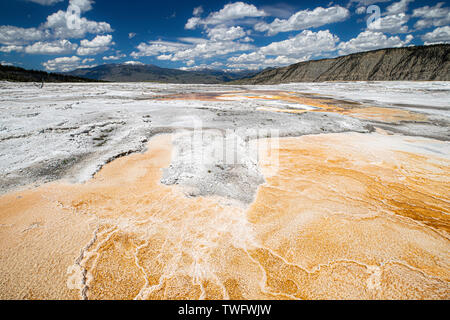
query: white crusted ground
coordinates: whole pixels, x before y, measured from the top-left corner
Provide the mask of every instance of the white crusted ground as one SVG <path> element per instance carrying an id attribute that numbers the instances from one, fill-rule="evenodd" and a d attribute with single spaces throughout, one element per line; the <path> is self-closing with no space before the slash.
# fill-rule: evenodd
<path id="1" fill-rule="evenodd" d="M 427 136 L 431 133 L 442 140 L 448 140 L 450 117 L 450 82 L 416 82 L 378 83 L 355 82 L 351 83 L 291 84 L 272 86 L 169 85 L 141 83 L 93 84 L 46 84 L 42 90 L 33 84 L 1 82 L 0 87 L 0 194 L 33 183 L 38 183 L 63 178 L 78 182 L 87 180 L 106 163 L 122 155 L 143 150 L 149 138 L 156 134 L 194 128 L 200 123 L 205 130 L 217 133 L 229 129 L 278 129 L 281 136 L 297 136 L 311 134 L 352 131 L 368 132 L 374 128 L 372 122 L 329 113 L 313 113 L 293 114 L 258 111 L 263 107 L 276 107 L 290 103 L 273 100 L 245 99 L 224 99 L 216 101 L 178 100 L 157 100 L 153 97 L 187 93 L 228 92 L 247 90 L 281 90 L 315 94 L 373 105 L 406 109 L 426 114 L 437 124 L 403 124 L 397 130 L 414 135 Z M 237 168 L 231 168 L 235 174 L 224 173 L 222 166 L 210 163 L 208 167 L 198 168 L 194 162 L 174 161 L 165 175 L 166 182 L 195 185 L 194 194 L 218 194 L 249 202 L 262 178 L 257 171 L 246 174 Z M 244 130 L 238 135 L 245 141 L 254 138 Z M 313 107 L 292 103 L 292 108 L 309 110 Z M 250 181 L 248 186 L 238 185 L 241 180 Z M 236 186 L 227 191 L 229 184 Z"/>

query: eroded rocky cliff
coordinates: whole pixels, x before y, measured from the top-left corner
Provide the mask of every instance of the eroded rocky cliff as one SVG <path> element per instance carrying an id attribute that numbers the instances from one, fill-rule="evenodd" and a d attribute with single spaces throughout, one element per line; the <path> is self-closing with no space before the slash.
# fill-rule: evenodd
<path id="1" fill-rule="evenodd" d="M 303 62 L 285 67 L 264 71 L 251 78 L 239 80 L 238 83 L 245 84 L 272 84 L 294 82 L 348 81 L 382 81 L 419 80 L 450 81 L 450 44 L 441 44 L 439 45 L 384 49 L 373 51 L 353 54 L 332 59 L 327 59 Z"/>

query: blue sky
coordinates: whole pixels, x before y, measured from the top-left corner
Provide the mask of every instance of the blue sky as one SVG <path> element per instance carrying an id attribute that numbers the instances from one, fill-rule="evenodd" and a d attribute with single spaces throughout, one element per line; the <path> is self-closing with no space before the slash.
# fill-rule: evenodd
<path id="1" fill-rule="evenodd" d="M 0 0 L 0 63 L 57 72 L 109 63 L 143 63 L 172 68 L 191 69 L 210 68 L 228 70 L 257 69 L 287 65 L 300 61 L 330 57 L 382 48 L 450 42 L 450 12 L 449 3 L 445 1 L 402 0 L 288 1 L 193 1 L 93 0 Z"/>

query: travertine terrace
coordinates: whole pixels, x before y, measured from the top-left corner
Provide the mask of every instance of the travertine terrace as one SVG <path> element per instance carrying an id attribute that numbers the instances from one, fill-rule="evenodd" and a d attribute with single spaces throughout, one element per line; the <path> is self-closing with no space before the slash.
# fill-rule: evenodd
<path id="1" fill-rule="evenodd" d="M 131 84 L 68 84 L 46 85 L 42 90 L 30 84 L 0 83 L 0 158 L 0 299 L 450 299 L 450 279 L 450 144 L 450 84 L 446 82 L 351 82 L 345 83 L 296 84 L 269 86 L 230 86 Z M 212 157 L 206 163 L 185 155 L 192 136 L 199 129 L 204 141 L 198 148 L 209 155 L 224 148 L 217 136 L 231 131 L 236 138 L 237 163 L 225 164 Z M 246 153 L 245 145 L 263 144 L 256 157 Z M 266 136 L 260 132 L 277 132 L 277 136 Z"/>

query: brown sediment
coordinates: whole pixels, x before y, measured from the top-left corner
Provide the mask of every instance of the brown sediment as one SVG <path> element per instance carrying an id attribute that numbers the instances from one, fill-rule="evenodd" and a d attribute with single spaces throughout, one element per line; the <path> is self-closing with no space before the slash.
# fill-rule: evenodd
<path id="1" fill-rule="evenodd" d="M 397 123 L 405 121 L 423 122 L 427 122 L 428 120 L 427 116 L 421 114 L 410 112 L 410 111 L 392 108 L 370 107 L 363 108 L 357 108 L 340 112 L 339 113 L 362 119 L 380 121 L 390 123 Z"/>
<path id="2" fill-rule="evenodd" d="M 187 198 L 178 187 L 160 185 L 161 169 L 169 165 L 171 158 L 171 136 L 158 136 L 150 141 L 147 152 L 118 159 L 107 165 L 90 181 L 81 185 L 53 183 L 31 190 L 0 197 L 0 238 L 1 298 L 176 299 L 450 299 L 449 213 L 450 209 L 450 161 L 446 158 L 414 153 L 406 146 L 426 144 L 426 140 L 371 134 L 346 133 L 282 139 L 271 147 L 272 155 L 279 153 L 279 167 L 275 169 L 263 151 L 260 166 L 268 182 L 260 187 L 255 201 L 248 209 L 222 205 L 219 198 Z"/>
<path id="3" fill-rule="evenodd" d="M 301 110 L 289 107 L 283 108 L 264 106 L 259 107 L 258 110 L 265 111 L 289 113 L 322 112 L 330 112 L 342 114 L 361 119 L 379 121 L 389 123 L 398 123 L 404 121 L 427 122 L 429 118 L 422 114 L 396 108 L 388 108 L 369 106 L 365 106 L 359 103 L 326 98 L 309 94 L 307 95 L 293 92 L 264 90 L 250 91 L 240 91 L 223 93 L 219 92 L 207 93 L 199 93 L 177 94 L 154 98 L 160 100 L 188 100 L 211 101 L 250 99 L 279 101 L 310 106 L 316 108 L 311 110 Z"/>
<path id="4" fill-rule="evenodd" d="M 164 101 L 173 100 L 184 100 L 207 101 L 218 101 L 220 96 L 224 95 L 225 93 L 221 92 L 193 92 L 191 93 L 181 93 L 159 96 L 154 96 L 150 97 L 150 99 L 155 100 L 160 100 Z M 243 91 L 234 91 L 230 92 L 228 92 L 225 94 L 233 94 L 240 93 Z"/>
<path id="5" fill-rule="evenodd" d="M 52 190 L 48 185 L 39 188 L 10 194 L 0 197 L 0 299 L 79 299 L 78 292 L 71 290 L 67 287 L 67 267 L 73 264 L 76 258 L 80 255 L 80 250 L 91 240 L 96 224 L 92 217 L 76 214 L 62 209 L 58 201 L 51 201 L 46 197 L 52 195 Z"/>
<path id="6" fill-rule="evenodd" d="M 384 129 L 377 127 L 375 127 L 375 132 L 382 135 L 393 135 L 394 133 Z"/>
<path id="7" fill-rule="evenodd" d="M 270 107 L 259 107 L 255 110 L 260 111 L 265 111 L 274 112 L 287 113 L 298 114 L 303 113 L 310 112 L 310 110 L 292 109 L 285 109 Z"/>
<path id="8" fill-rule="evenodd" d="M 248 215 L 250 222 L 254 224 L 261 248 L 271 248 L 272 252 L 259 249 L 255 254 L 259 261 L 272 267 L 271 279 L 273 288 L 285 292 L 284 284 L 288 281 L 295 281 L 294 295 L 300 298 L 404 298 L 449 297 L 449 248 L 448 233 L 450 224 L 449 179 L 450 161 L 401 151 L 392 151 L 380 145 L 384 141 L 377 135 L 339 134 L 282 139 L 280 146 L 280 169 L 277 175 L 268 178 L 268 183 L 260 188 L 257 199 L 265 199 L 254 203 Z"/>
<path id="9" fill-rule="evenodd" d="M 281 109 L 275 108 L 266 111 L 293 113 L 314 112 L 332 112 L 350 116 L 357 118 L 369 120 L 373 120 L 391 123 L 397 123 L 403 121 L 415 121 L 426 122 L 428 118 L 424 115 L 404 110 L 392 108 L 372 107 L 367 107 L 357 103 L 353 103 L 326 98 L 319 98 L 300 97 L 291 93 L 285 92 L 279 92 L 271 96 L 247 95 L 248 98 L 253 99 L 259 99 L 283 101 L 311 106 L 317 108 L 312 110 L 300 110 L 292 108 Z M 226 96 L 231 97 L 231 95 Z"/>

